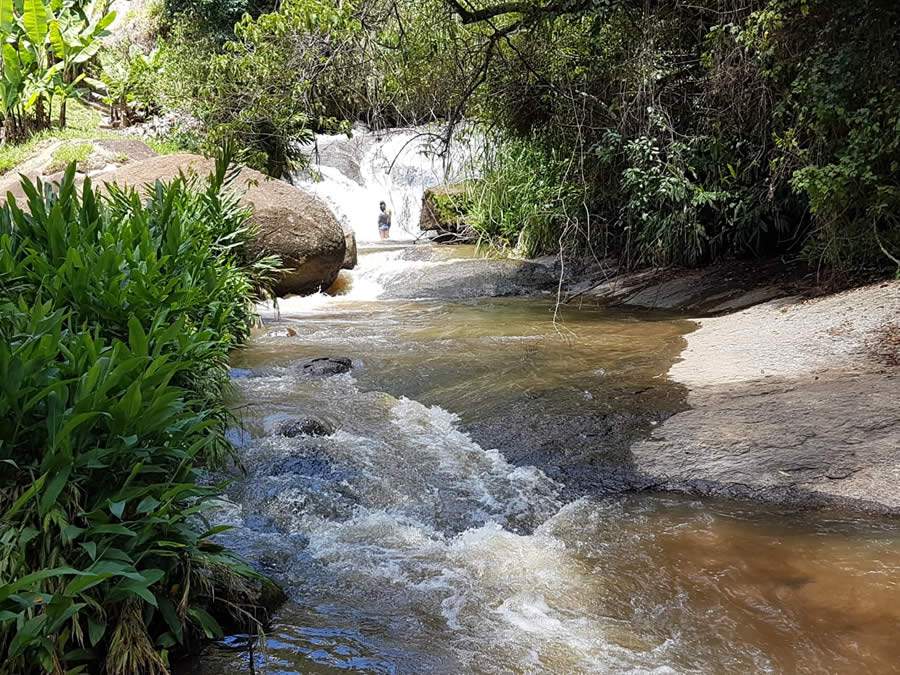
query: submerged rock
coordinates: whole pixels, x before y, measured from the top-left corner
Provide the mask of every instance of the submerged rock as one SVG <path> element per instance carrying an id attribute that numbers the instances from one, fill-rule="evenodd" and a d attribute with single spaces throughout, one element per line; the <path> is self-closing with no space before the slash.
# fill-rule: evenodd
<path id="1" fill-rule="evenodd" d="M 305 376 L 310 377 L 327 377 L 348 372 L 352 369 L 353 365 L 352 360 L 346 357 L 320 357 L 302 361 L 298 366 L 298 370 Z"/>
<path id="2" fill-rule="evenodd" d="M 340 472 L 333 467 L 331 462 L 326 457 L 302 455 L 300 456 L 293 456 L 280 460 L 274 464 L 270 471 L 271 475 L 276 476 L 286 474 L 294 474 L 311 478 L 317 478 L 325 480 L 333 480 L 345 478 L 344 473 Z"/>
<path id="3" fill-rule="evenodd" d="M 335 427 L 330 423 L 326 421 L 310 418 L 290 420 L 281 423 L 277 428 L 275 433 L 290 438 L 294 438 L 300 436 L 327 436 L 335 433 Z"/>
<path id="4" fill-rule="evenodd" d="M 446 264 L 430 266 L 427 275 L 414 268 L 394 278 L 390 286 L 384 290 L 382 297 L 392 299 L 414 298 L 457 299 L 532 295 L 553 289 L 558 279 L 552 268 L 532 261 L 509 259 L 490 259 L 471 258 L 450 261 Z M 409 258 L 414 259 L 415 250 L 409 250 Z"/>

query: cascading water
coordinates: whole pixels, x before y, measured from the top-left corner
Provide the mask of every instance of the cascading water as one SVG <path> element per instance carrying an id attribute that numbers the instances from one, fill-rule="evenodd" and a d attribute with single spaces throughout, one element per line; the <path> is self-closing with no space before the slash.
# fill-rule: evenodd
<path id="1" fill-rule="evenodd" d="M 897 663 L 896 625 L 900 617 L 900 542 L 895 525 L 835 516 L 789 516 L 770 510 L 647 495 L 605 498 L 569 494 L 569 479 L 603 474 L 597 458 L 633 420 L 651 425 L 654 411 L 678 409 L 677 390 L 660 378 L 678 353 L 686 323 L 586 309 L 563 309 L 564 329 L 552 323 L 552 302 L 535 298 L 387 299 L 412 276 L 427 277 L 471 259 L 469 250 L 406 247 L 364 249 L 354 288 L 342 298 L 322 295 L 287 302 L 235 361 L 236 411 L 244 425 L 233 436 L 248 474 L 238 477 L 212 521 L 236 527 L 222 541 L 283 585 L 288 596 L 263 646 L 251 655 L 258 673 L 511 673 L 834 672 L 865 663 L 856 671 L 889 672 Z M 212 648 L 183 672 L 233 675 L 251 671 L 250 652 Z M 352 357 L 352 372 L 325 378 L 308 377 L 297 364 L 326 354 Z M 309 417 L 336 430 L 323 437 L 283 435 L 283 423 Z"/>
<path id="2" fill-rule="evenodd" d="M 895 525 L 837 517 L 789 516 L 770 510 L 720 505 L 662 496 L 601 497 L 616 476 L 604 474 L 610 462 L 628 463 L 625 441 L 683 405 L 680 390 L 664 378 L 680 347 L 687 322 L 586 309 L 563 308 L 561 326 L 554 322 L 553 302 L 533 294 L 553 271 L 510 261 L 475 259 L 473 248 L 381 243 L 361 246 L 359 266 L 343 276 L 339 292 L 282 300 L 277 308 L 261 307 L 266 326 L 235 359 L 236 411 L 244 426 L 232 434 L 247 473 L 237 478 L 212 521 L 235 527 L 222 541 L 284 586 L 288 599 L 259 652 L 232 650 L 253 638 L 237 635 L 186 667 L 185 673 L 448 673 L 888 672 L 900 661 L 895 632 L 900 616 L 900 538 Z M 416 129 L 377 134 L 359 130 L 353 137 L 318 137 L 320 181 L 298 180 L 325 199 L 361 242 L 377 240 L 377 202 L 386 200 L 394 212 L 393 239 L 416 237 L 423 188 L 467 176 L 462 152 L 449 169 L 437 158 L 423 154 L 426 140 Z M 352 357 L 351 373 L 312 379 L 297 365 L 306 359 L 331 355 Z M 323 437 L 285 435 L 283 424 L 310 418 L 336 431 Z M 490 298 L 530 291 L 531 298 Z"/>
<path id="3" fill-rule="evenodd" d="M 378 241 L 377 219 L 379 203 L 384 200 L 393 214 L 392 239 L 414 239 L 420 235 L 419 224 L 422 196 L 425 189 L 439 184 L 456 182 L 474 176 L 476 169 L 472 160 L 478 150 L 477 139 L 463 140 L 458 136 L 445 154 L 436 139 L 437 129 L 421 127 L 375 132 L 357 127 L 350 138 L 345 135 L 318 135 L 314 146 L 309 149 L 310 169 L 294 176 L 294 182 L 318 195 L 328 203 L 346 229 L 354 231 L 358 242 Z"/>

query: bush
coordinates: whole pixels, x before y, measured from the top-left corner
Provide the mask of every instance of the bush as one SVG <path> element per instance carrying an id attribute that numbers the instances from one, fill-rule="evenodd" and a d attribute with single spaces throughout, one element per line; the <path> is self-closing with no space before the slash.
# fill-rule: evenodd
<path id="1" fill-rule="evenodd" d="M 235 139 L 247 164 L 277 178 L 289 177 L 293 171 L 304 168 L 306 157 L 299 145 L 312 142 L 315 131 L 350 132 L 350 123 L 335 107 L 353 98 L 352 88 L 357 81 L 355 64 L 356 44 L 365 36 L 352 4 L 338 5 L 318 0 L 287 0 L 277 10 L 254 18 L 248 14 L 235 26 L 233 38 L 223 44 L 188 20 L 177 23 L 163 52 L 168 84 L 165 95 L 170 104 L 198 119 L 204 131 L 203 148 L 215 147 L 225 139 Z"/>
<path id="2" fill-rule="evenodd" d="M 458 11 L 465 18 L 444 29 L 439 38 L 452 45 L 455 32 L 467 32 L 472 40 L 488 28 L 503 36 L 502 41 L 483 37 L 474 73 L 480 80 L 467 109 L 489 129 L 498 129 L 521 140 L 553 148 L 559 157 L 571 157 L 590 199 L 586 206 L 597 226 L 571 228 L 568 233 L 598 250 L 620 255 L 626 264 L 701 264 L 735 256 L 798 255 L 835 270 L 897 270 L 900 257 L 900 133 L 900 60 L 897 50 L 900 7 L 894 0 L 761 0 L 732 4 L 706 0 L 687 4 L 669 0 L 655 3 L 597 2 L 536 6 L 490 3 L 476 12 Z M 566 192 L 574 176 L 550 170 L 540 175 L 561 177 L 556 189 Z M 432 58 L 464 59 L 457 51 L 436 48 Z"/>
<path id="3" fill-rule="evenodd" d="M 553 149 L 547 150 L 535 140 L 501 139 L 490 147 L 483 166 L 483 178 L 473 183 L 466 197 L 467 213 L 466 221 L 478 237 L 480 245 L 526 257 L 531 257 L 558 248 L 560 236 L 567 238 L 578 227 L 584 208 L 584 187 L 575 180 L 571 158 L 562 157 Z"/>
<path id="4" fill-rule="evenodd" d="M 181 177 L 153 188 L 145 203 L 132 191 L 112 189 L 109 197 L 98 194 L 87 181 L 79 195 L 71 164 L 57 190 L 22 180 L 28 199 L 28 213 L 10 199 L 0 212 L 0 368 L 0 572 L 0 644 L 7 656 L 1 670 L 12 673 L 98 671 L 119 674 L 167 672 L 168 656 L 200 637 L 222 635 L 218 617 L 250 624 L 263 580 L 209 539 L 217 530 L 203 527 L 203 513 L 219 488 L 198 484 L 198 465 L 223 461 L 232 452 L 225 438 L 228 352 L 247 336 L 253 317 L 251 301 L 265 286 L 264 273 L 274 261 L 246 261 L 242 256 L 247 214 L 225 190 L 234 174 L 221 158 L 205 190 L 196 178 Z"/>

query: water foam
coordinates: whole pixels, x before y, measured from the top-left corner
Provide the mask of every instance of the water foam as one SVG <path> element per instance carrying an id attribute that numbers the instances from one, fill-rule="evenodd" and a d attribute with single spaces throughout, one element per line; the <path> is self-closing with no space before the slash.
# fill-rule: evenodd
<path id="1" fill-rule="evenodd" d="M 313 192 L 326 201 L 346 228 L 355 232 L 358 242 L 378 241 L 377 219 L 379 202 L 385 201 L 393 213 L 392 238 L 414 238 L 420 235 L 419 224 L 422 195 L 425 189 L 446 182 L 456 182 L 474 176 L 471 158 L 478 148 L 477 143 L 461 144 L 457 138 L 448 156 L 440 156 L 434 147 L 435 129 L 421 127 L 374 132 L 361 128 L 355 129 L 352 136 L 317 135 L 317 146 L 323 150 L 319 156 L 312 157 L 314 171 L 294 176 L 295 183 Z"/>

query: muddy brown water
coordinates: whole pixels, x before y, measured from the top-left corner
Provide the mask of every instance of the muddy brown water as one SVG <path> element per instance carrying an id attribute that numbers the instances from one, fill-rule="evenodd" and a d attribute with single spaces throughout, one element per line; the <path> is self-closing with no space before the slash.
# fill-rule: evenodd
<path id="1" fill-rule="evenodd" d="M 290 597 L 264 641 L 248 651 L 246 639 L 235 635 L 184 667 L 184 672 L 211 673 L 463 673 L 900 672 L 900 526 L 840 513 L 796 513 L 758 505 L 703 501 L 657 494 L 610 495 L 585 485 L 574 493 L 567 484 L 627 460 L 627 441 L 684 407 L 684 391 L 665 377 L 693 324 L 676 317 L 570 308 L 557 315 L 551 297 L 382 301 L 383 289 L 472 253 L 445 248 L 425 262 L 399 248 L 370 251 L 339 297 L 320 296 L 284 302 L 235 360 L 236 408 L 245 425 L 234 436 L 249 474 L 234 483 L 215 518 L 236 527 L 223 540 L 282 584 Z M 304 358 L 346 355 L 355 361 L 351 373 L 323 379 L 304 378 L 296 367 Z M 287 438 L 277 434 L 279 423 L 306 416 L 324 420 L 338 428 L 332 436 Z"/>

